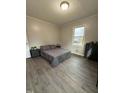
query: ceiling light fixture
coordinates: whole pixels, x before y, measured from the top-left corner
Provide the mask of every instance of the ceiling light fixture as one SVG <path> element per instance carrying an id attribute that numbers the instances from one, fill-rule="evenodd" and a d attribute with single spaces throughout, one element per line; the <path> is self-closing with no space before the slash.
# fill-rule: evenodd
<path id="1" fill-rule="evenodd" d="M 69 7 L 69 3 L 66 1 L 62 1 L 64 2 L 61 2 L 60 6 L 62 10 L 67 10 Z"/>

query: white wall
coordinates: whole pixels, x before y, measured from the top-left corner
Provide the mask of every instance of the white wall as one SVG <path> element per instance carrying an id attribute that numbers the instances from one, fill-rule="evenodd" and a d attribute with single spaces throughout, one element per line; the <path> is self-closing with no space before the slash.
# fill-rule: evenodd
<path id="1" fill-rule="evenodd" d="M 29 43 L 27 38 L 27 34 L 26 36 L 26 58 L 30 58 L 31 56 L 30 54 Z"/>
<path id="2" fill-rule="evenodd" d="M 81 25 L 85 27 L 86 28 L 85 37 L 85 42 L 96 41 L 98 41 L 98 17 L 96 13 L 95 15 L 94 15 L 87 17 L 74 21 L 71 22 L 63 25 L 60 27 L 54 24 L 41 20 L 31 17 L 27 16 L 27 27 L 26 25 L 27 36 L 29 41 L 29 45 L 30 47 L 35 46 L 39 47 L 40 46 L 42 45 L 53 44 L 61 43 L 64 48 L 71 50 L 72 46 L 72 39 L 73 29 L 75 26 L 79 26 Z"/>
<path id="3" fill-rule="evenodd" d="M 81 25 L 85 27 L 86 28 L 85 35 L 85 42 L 96 41 L 98 41 L 98 17 L 96 13 L 95 15 L 94 15 L 84 18 L 74 21 L 71 22 L 67 24 L 65 24 L 62 26 L 61 27 L 61 39 L 62 45 L 63 47 L 68 49 L 71 50 L 72 46 L 72 42 L 73 28 L 76 26 L 80 26 Z"/>
<path id="4" fill-rule="evenodd" d="M 59 27 L 57 25 L 41 20 L 31 17 L 27 16 L 26 18 L 27 22 L 26 25 L 27 25 L 26 27 L 28 28 L 26 28 L 28 40 L 29 41 L 29 45 L 30 47 L 35 46 L 39 47 L 39 46 L 43 45 L 52 44 L 56 44 L 60 42 L 60 34 Z"/>

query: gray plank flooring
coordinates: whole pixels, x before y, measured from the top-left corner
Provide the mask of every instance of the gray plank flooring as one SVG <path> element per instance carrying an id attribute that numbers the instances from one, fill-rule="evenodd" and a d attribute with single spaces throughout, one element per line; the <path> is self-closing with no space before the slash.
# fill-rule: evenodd
<path id="1" fill-rule="evenodd" d="M 75 55 L 71 55 L 73 56 L 69 59 L 60 64 L 56 67 L 51 67 L 49 63 L 44 59 L 40 57 L 36 58 L 34 58 L 26 59 L 26 89 L 27 93 L 97 93 L 98 91 L 97 87 L 96 89 L 97 76 L 98 72 L 97 67 L 98 69 L 98 63 L 93 61 L 88 60 L 82 57 L 77 56 Z"/>

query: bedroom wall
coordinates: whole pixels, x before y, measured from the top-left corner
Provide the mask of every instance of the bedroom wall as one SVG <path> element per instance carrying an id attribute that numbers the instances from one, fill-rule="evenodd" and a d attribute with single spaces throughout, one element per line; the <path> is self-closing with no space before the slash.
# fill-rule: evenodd
<path id="1" fill-rule="evenodd" d="M 94 15 L 87 17 L 74 21 L 71 22 L 63 25 L 62 27 L 61 25 L 61 39 L 62 47 L 66 48 L 70 50 L 71 50 L 72 46 L 72 40 L 73 28 L 76 26 L 80 26 L 81 25 L 85 27 L 86 28 L 85 35 L 85 42 L 96 41 L 98 41 L 98 17 L 96 13 L 95 15 Z"/>
<path id="2" fill-rule="evenodd" d="M 60 34 L 59 27 L 57 25 L 41 20 L 28 16 L 25 18 L 27 19 L 27 23 L 25 24 L 27 24 L 26 28 L 28 40 L 29 41 L 29 45 L 30 47 L 35 46 L 39 47 L 39 46 L 43 45 L 52 44 L 56 44 L 60 42 Z"/>

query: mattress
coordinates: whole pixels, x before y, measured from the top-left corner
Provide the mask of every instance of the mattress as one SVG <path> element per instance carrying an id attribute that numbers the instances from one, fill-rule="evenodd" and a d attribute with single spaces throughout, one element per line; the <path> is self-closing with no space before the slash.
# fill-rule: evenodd
<path id="1" fill-rule="evenodd" d="M 41 52 L 41 56 L 42 56 L 49 61 L 49 63 L 53 66 L 55 66 L 59 64 L 67 59 L 71 57 L 71 52 L 69 50 L 61 48 L 54 48 L 56 49 L 44 50 Z"/>

